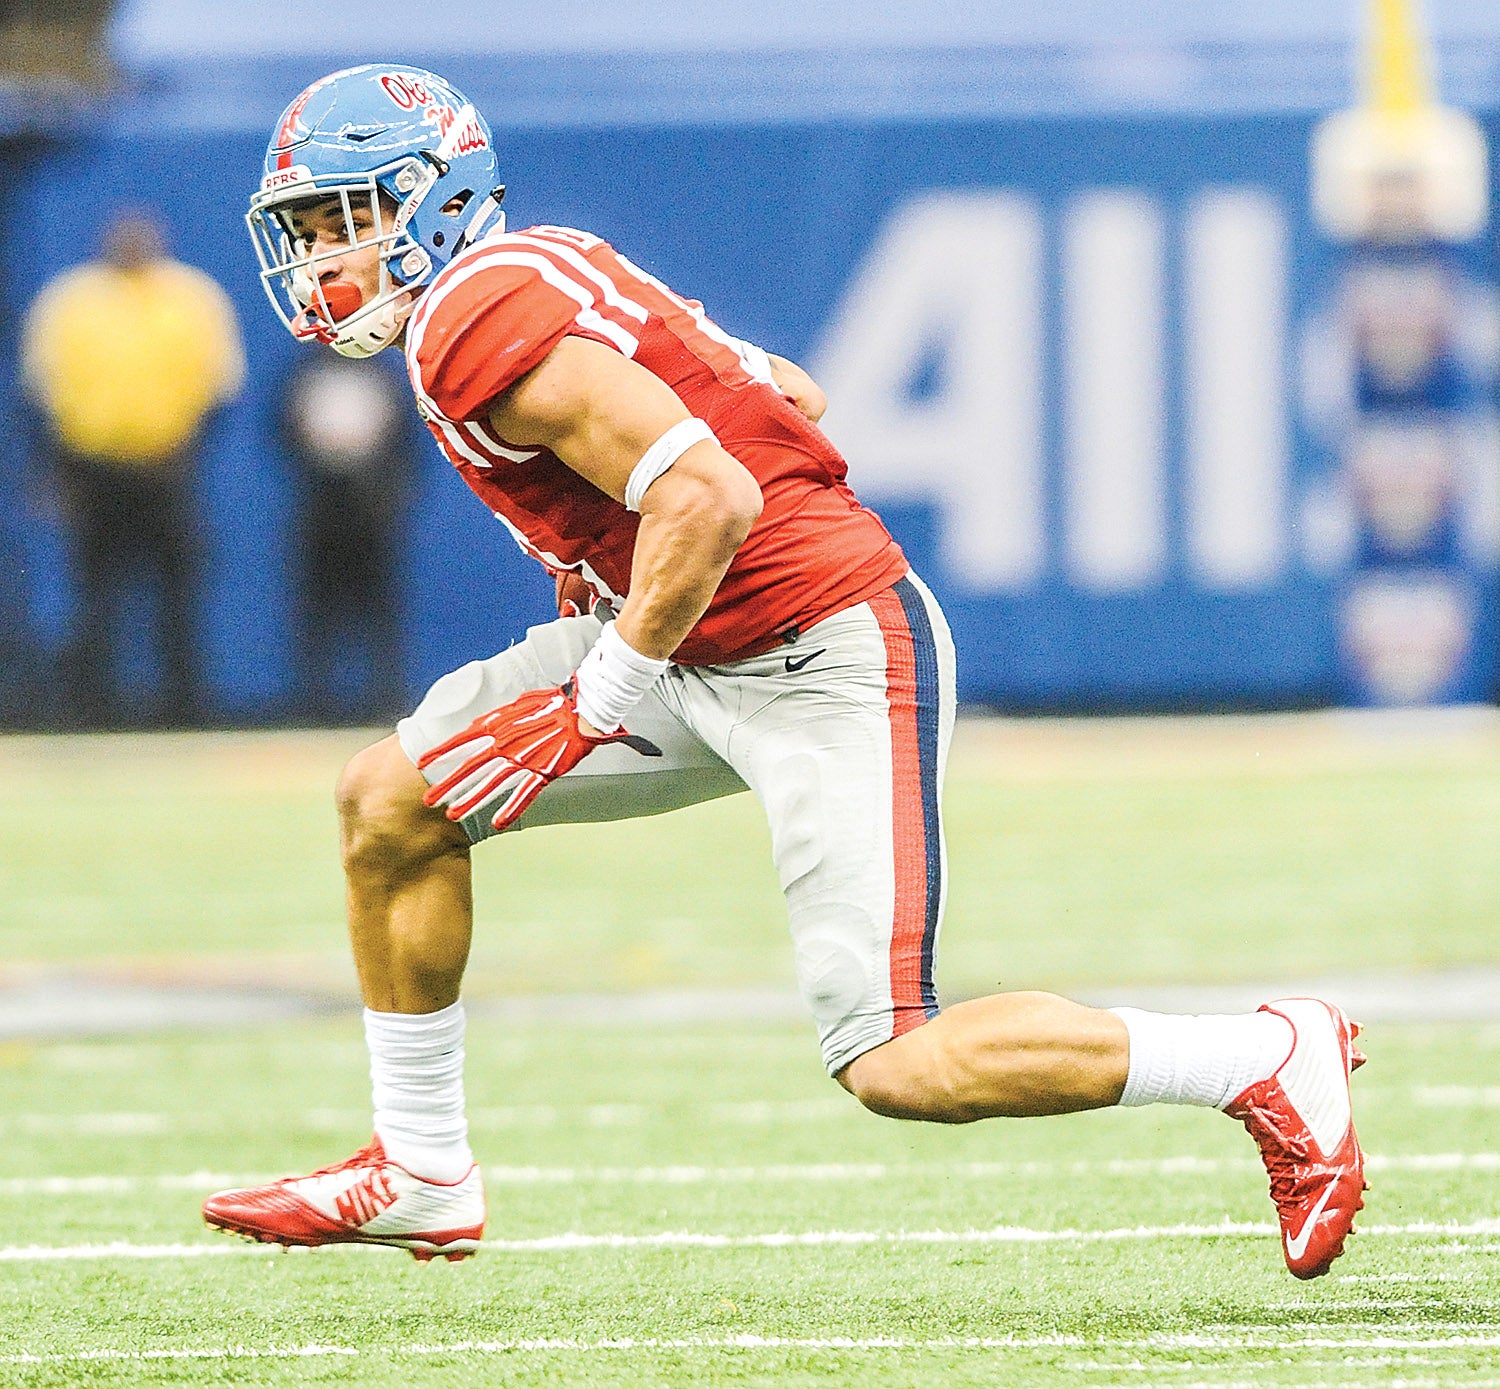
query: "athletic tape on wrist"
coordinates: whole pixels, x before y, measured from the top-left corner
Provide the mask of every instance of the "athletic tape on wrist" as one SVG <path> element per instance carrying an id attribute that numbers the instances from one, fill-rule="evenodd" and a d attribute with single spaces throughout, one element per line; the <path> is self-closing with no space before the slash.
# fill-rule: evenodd
<path id="1" fill-rule="evenodd" d="M 647 657 L 634 650 L 617 632 L 615 624 L 610 622 L 580 664 L 575 676 L 577 708 L 581 717 L 603 733 L 615 732 L 630 712 L 669 665 L 668 661 Z"/>
<path id="2" fill-rule="evenodd" d="M 700 419 L 690 418 L 671 427 L 650 447 L 635 466 L 627 481 L 624 501 L 628 510 L 639 512 L 646 490 L 679 459 L 686 450 L 701 441 L 715 438 L 710 428 Z"/>

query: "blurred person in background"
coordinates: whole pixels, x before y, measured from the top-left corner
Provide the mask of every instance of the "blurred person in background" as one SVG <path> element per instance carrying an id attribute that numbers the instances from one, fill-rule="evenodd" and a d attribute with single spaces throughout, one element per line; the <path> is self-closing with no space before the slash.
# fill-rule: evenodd
<path id="1" fill-rule="evenodd" d="M 294 471 L 298 580 L 295 644 L 296 709 L 299 716 L 313 723 L 388 722 L 401 713 L 405 694 L 399 597 L 400 541 L 413 490 L 417 436 L 403 380 L 383 363 L 320 353 L 300 359 L 290 375 L 281 401 L 280 436 Z"/>
<path id="2" fill-rule="evenodd" d="M 139 721 L 121 687 L 130 599 L 143 583 L 149 586 L 159 672 L 154 722 L 177 727 L 201 722 L 204 706 L 195 631 L 199 605 L 199 535 L 194 488 L 203 436 L 215 412 L 239 394 L 245 372 L 239 329 L 229 298 L 207 273 L 169 258 L 159 220 L 144 208 L 118 211 L 105 226 L 100 258 L 64 271 L 44 287 L 27 314 L 22 333 L 21 368 L 24 389 L 41 422 L 44 462 L 50 471 L 68 530 L 79 593 L 73 633 L 64 662 L 60 706 L 82 726 L 113 727 Z"/>
<path id="3" fill-rule="evenodd" d="M 469 1145 L 463 1082 L 465 1018 L 460 992 L 474 924 L 470 848 L 518 828 L 641 817 L 753 788 L 767 814 L 803 996 L 818 1026 L 827 1072 L 874 1113 L 941 1124 L 1167 1102 L 1220 1110 L 1241 1121 L 1261 1148 L 1290 1271 L 1316 1278 L 1340 1255 L 1366 1188 L 1349 1096 L 1358 1027 L 1321 999 L 1279 999 L 1243 1016 L 1184 1016 L 1083 1006 L 1047 992 L 1007 992 L 939 1008 L 933 980 L 945 886 L 941 785 L 955 711 L 954 649 L 941 609 L 880 521 L 847 488 L 845 461 L 818 427 L 823 394 L 798 367 L 734 336 L 594 234 L 551 224 L 506 231 L 491 132 L 472 104 L 434 73 L 370 64 L 317 81 L 290 105 L 272 136 L 249 219 L 273 302 L 294 336 L 361 357 L 403 341 L 417 409 L 468 486 L 558 580 L 565 615 L 439 679 L 394 734 L 351 758 L 338 787 L 350 933 L 364 1000 L 375 1115 L 373 1140 L 349 1158 L 306 1175 L 211 1195 L 203 1209 L 210 1226 L 280 1245 L 379 1244 L 460 1261 L 479 1248 L 487 1216 L 482 1175 Z M 506 600 L 476 563 L 469 592 L 482 611 Z M 609 859 L 579 865 L 609 881 Z"/>

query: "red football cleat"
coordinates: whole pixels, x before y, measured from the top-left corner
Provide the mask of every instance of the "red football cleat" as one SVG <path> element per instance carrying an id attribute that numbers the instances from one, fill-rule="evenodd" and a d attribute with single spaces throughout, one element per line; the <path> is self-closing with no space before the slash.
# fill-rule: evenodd
<path id="1" fill-rule="evenodd" d="M 1349 1074 L 1366 1060 L 1353 1044 L 1360 1030 L 1338 1008 L 1316 999 L 1280 999 L 1260 1009 L 1284 1017 L 1293 1027 L 1293 1043 L 1288 1057 L 1271 1076 L 1248 1087 L 1225 1108 L 1227 1114 L 1242 1121 L 1259 1146 L 1270 1181 L 1270 1194 L 1278 1210 L 1286 1265 L 1295 1276 L 1306 1279 L 1322 1276 L 1341 1254 L 1368 1185 L 1363 1176 L 1364 1159 L 1352 1120 Z"/>
<path id="2" fill-rule="evenodd" d="M 289 1247 L 355 1243 L 405 1248 L 423 1263 L 440 1254 L 453 1262 L 472 1255 L 479 1246 L 486 1215 L 482 1180 L 477 1164 L 457 1183 L 445 1184 L 421 1179 L 387 1158 L 377 1137 L 368 1146 L 342 1162 L 302 1177 L 281 1179 L 264 1186 L 218 1192 L 204 1202 L 203 1213 L 206 1224 L 223 1231 Z"/>

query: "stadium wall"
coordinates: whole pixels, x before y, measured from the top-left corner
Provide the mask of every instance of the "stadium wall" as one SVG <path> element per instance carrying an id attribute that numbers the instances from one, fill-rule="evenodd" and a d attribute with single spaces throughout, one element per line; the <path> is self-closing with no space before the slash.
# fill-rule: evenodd
<path id="1" fill-rule="evenodd" d="M 1313 402 L 1336 395 L 1317 327 L 1334 252 L 1312 230 L 1305 160 L 1312 114 L 988 116 L 495 128 L 512 227 L 545 220 L 598 231 L 739 334 L 808 363 L 830 390 L 829 433 L 847 449 L 854 485 L 886 518 L 953 618 L 964 700 L 1014 709 L 1277 707 L 1329 702 L 1337 686 L 1333 604 L 1348 545 Z M 273 436 L 276 395 L 298 349 L 265 306 L 240 214 L 257 175 L 263 132 L 235 128 L 153 134 L 127 123 L 61 142 L 20 166 L 9 190 L 6 271 L 12 307 L 23 306 L 45 279 L 93 248 L 102 211 L 121 201 L 163 206 L 177 253 L 218 275 L 240 307 L 253 381 L 211 442 L 201 501 L 210 567 L 202 628 L 219 715 L 227 722 L 274 721 L 290 704 L 289 472 Z M 549 611 L 550 586 L 430 449 L 405 572 L 408 687 L 512 641 Z M 63 640 L 72 597 L 57 523 L 26 498 L 18 432 L 12 427 L 0 488 L 0 559 L 15 575 L 10 626 L 22 631 L 0 677 L 8 719 L 25 724 L 43 714 L 28 695 Z M 1482 583 L 1480 640 L 1456 697 L 1487 698 L 1494 680 L 1496 526 L 1479 499 L 1468 532 Z M 6 350 L 0 390 L 14 426 L 13 351 Z M 1480 273 L 1494 260 L 1488 244 L 1473 262 Z"/>

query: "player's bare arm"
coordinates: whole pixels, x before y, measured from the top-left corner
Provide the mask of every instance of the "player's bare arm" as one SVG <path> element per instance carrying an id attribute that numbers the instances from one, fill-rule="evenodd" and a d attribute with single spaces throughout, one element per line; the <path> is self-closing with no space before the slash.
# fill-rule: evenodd
<path id="1" fill-rule="evenodd" d="M 563 338 L 540 363 L 497 397 L 490 409 L 490 424 L 512 443 L 546 447 L 567 466 L 605 493 L 639 511 L 641 520 L 633 549 L 631 588 L 617 621 L 608 625 L 568 682 L 556 688 L 533 691 L 482 715 L 463 730 L 423 754 L 417 764 L 424 772 L 451 754 L 465 754 L 457 766 L 435 779 L 423 799 L 453 820 L 496 807 L 490 823 L 498 831 L 515 824 L 544 788 L 602 743 L 629 738 L 623 720 L 665 670 L 668 659 L 707 609 L 736 552 L 760 513 L 762 498 L 754 476 L 718 445 L 665 382 L 608 347 L 582 339 Z"/>
<path id="2" fill-rule="evenodd" d="M 646 489 L 640 503 L 641 522 L 633 558 L 631 588 L 617 622 L 617 634 L 643 656 L 661 660 L 670 656 L 705 611 L 741 543 L 761 511 L 762 498 L 754 476 L 715 442 L 708 438 L 692 445 Z M 657 377 L 610 348 L 585 338 L 564 338 L 540 364 L 495 400 L 489 420 L 501 436 L 518 444 L 546 446 L 568 466 L 615 499 L 624 501 L 630 476 L 644 455 L 669 429 L 691 418 L 679 398 Z"/>
<path id="3" fill-rule="evenodd" d="M 819 421 L 826 410 L 827 402 L 824 392 L 804 369 L 788 359 L 777 355 L 768 353 L 774 384 L 809 419 L 815 422 Z"/>

